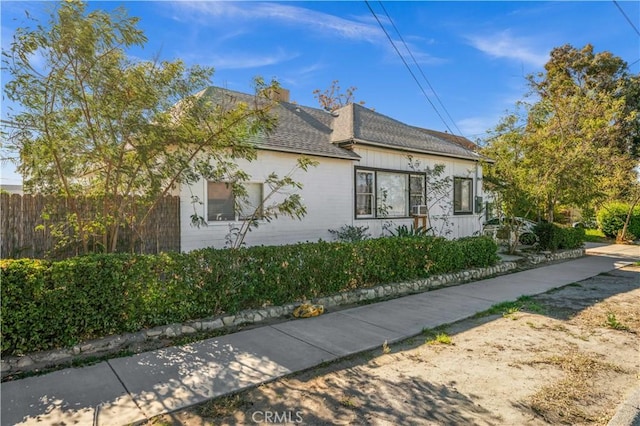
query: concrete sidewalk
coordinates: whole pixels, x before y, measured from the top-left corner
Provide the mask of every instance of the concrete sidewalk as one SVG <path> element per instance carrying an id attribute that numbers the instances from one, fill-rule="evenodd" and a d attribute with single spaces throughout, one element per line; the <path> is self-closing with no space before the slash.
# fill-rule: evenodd
<path id="1" fill-rule="evenodd" d="M 611 270 L 622 262 L 640 259 L 640 248 L 636 246 L 600 246 L 587 249 L 589 255 L 583 258 L 471 283 L 344 310 L 309 319 L 291 321 L 261 327 L 178 347 L 173 347 L 107 361 L 89 367 L 62 370 L 41 376 L 3 383 L 0 387 L 1 399 L 1 425 L 28 424 L 72 424 L 121 425 L 139 421 L 245 388 L 348 355 L 382 346 L 385 341 L 392 343 L 418 334 L 425 328 L 431 328 L 468 317 L 499 302 L 513 300 L 520 296 L 537 294 Z"/>

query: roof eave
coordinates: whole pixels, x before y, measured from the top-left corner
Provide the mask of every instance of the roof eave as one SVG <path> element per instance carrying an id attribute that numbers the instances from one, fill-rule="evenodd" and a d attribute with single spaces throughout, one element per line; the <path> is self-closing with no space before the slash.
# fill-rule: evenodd
<path id="1" fill-rule="evenodd" d="M 464 159 L 466 160 L 478 162 L 487 160 L 483 158 L 476 154 L 472 156 L 457 155 L 455 154 L 438 152 L 424 149 L 403 147 L 365 140 L 359 139 L 353 139 L 352 142 L 354 144 L 360 143 L 359 144 L 372 146 L 399 151 L 426 154 L 450 158 Z"/>
<path id="2" fill-rule="evenodd" d="M 256 148 L 260 150 L 279 152 L 294 154 L 305 155 L 327 158 L 331 158 L 347 160 L 354 161 L 359 161 L 361 157 L 357 154 L 355 152 L 351 155 L 343 155 L 326 153 L 322 153 L 314 152 L 306 150 L 296 150 L 272 146 L 262 145 L 257 145 Z"/>

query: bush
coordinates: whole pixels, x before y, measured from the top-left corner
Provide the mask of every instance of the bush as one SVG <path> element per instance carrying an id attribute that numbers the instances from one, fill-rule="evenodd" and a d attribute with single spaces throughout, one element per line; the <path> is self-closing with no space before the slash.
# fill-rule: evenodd
<path id="1" fill-rule="evenodd" d="M 332 229 L 328 230 L 331 234 L 335 236 L 338 241 L 345 242 L 356 242 L 366 240 L 372 236 L 367 232 L 369 228 L 368 226 L 359 226 L 345 225 L 340 228 L 341 229 L 335 230 Z"/>
<path id="2" fill-rule="evenodd" d="M 613 202 L 605 205 L 598 211 L 597 220 L 599 227 L 605 235 L 610 238 L 615 238 L 623 228 L 630 206 L 629 204 L 617 202 Z M 640 235 L 640 204 L 634 208 L 628 227 L 628 232 L 636 236 Z"/>
<path id="3" fill-rule="evenodd" d="M 575 249 L 583 246 L 586 237 L 585 230 L 582 228 L 565 227 L 550 223 L 543 222 L 536 225 L 534 229 L 535 234 L 537 235 L 540 249 L 545 250 L 555 251 L 559 249 Z"/>
<path id="4" fill-rule="evenodd" d="M 232 250 L 201 249 L 192 252 L 154 255 L 114 254 L 94 254 L 54 262 L 28 259 L 0 260 L 2 306 L 0 321 L 2 355 L 11 355 L 74 345 L 84 340 L 161 325 L 236 312 L 240 310 L 295 302 L 349 290 L 450 272 L 466 268 L 491 266 L 497 261 L 497 245 L 488 237 L 466 238 L 454 241 L 431 237 L 398 237 L 367 240 L 355 243 L 329 242 L 308 243 L 285 246 L 255 247 Z"/>

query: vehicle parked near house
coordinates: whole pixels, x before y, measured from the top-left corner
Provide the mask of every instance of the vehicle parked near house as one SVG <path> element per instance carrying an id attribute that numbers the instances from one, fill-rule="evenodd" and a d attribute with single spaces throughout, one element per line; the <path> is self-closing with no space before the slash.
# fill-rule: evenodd
<path id="1" fill-rule="evenodd" d="M 518 242 L 523 245 L 534 245 L 538 240 L 535 230 L 536 222 L 530 220 L 525 218 L 519 217 L 507 218 L 509 217 L 501 217 L 499 218 L 494 218 L 484 223 L 483 228 L 483 234 L 492 236 L 495 238 L 499 238 L 500 230 L 508 230 L 511 226 L 517 234 Z"/>

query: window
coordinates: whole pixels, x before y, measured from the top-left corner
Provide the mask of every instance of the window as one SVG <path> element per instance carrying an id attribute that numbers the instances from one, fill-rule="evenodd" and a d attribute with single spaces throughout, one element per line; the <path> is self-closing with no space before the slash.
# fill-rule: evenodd
<path id="1" fill-rule="evenodd" d="M 246 198 L 240 199 L 236 199 L 232 189 L 232 184 L 223 182 L 207 182 L 207 221 L 231 221 L 245 218 L 251 215 L 260 205 L 262 201 L 262 183 L 247 183 L 243 184 L 247 194 Z M 259 218 L 262 212 L 260 210 Z"/>
<path id="2" fill-rule="evenodd" d="M 473 179 L 469 178 L 454 177 L 454 214 L 473 214 L 473 199 L 472 201 L 473 193 Z"/>
<path id="3" fill-rule="evenodd" d="M 406 172 L 400 172 L 356 169 L 355 191 L 356 203 L 355 208 L 356 218 L 376 218 L 399 217 L 408 217 L 412 206 L 425 204 L 425 176 L 421 174 L 414 174 Z"/>
<path id="4" fill-rule="evenodd" d="M 373 217 L 374 213 L 373 208 L 375 202 L 374 181 L 375 172 L 367 171 L 356 171 L 356 217 Z"/>
<path id="5" fill-rule="evenodd" d="M 407 182 L 408 175 L 388 172 L 377 172 L 377 207 L 378 217 L 404 217 L 408 216 L 408 180 Z"/>
<path id="6" fill-rule="evenodd" d="M 422 205 L 426 205 L 425 198 L 425 177 L 422 175 L 410 175 L 410 208 L 414 206 Z"/>

